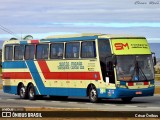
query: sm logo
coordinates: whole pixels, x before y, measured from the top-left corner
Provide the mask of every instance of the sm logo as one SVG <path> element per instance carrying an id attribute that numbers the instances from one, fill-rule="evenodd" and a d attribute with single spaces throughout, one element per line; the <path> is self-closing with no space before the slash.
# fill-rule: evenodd
<path id="1" fill-rule="evenodd" d="M 124 48 L 128 48 L 129 50 L 129 46 L 128 43 L 122 44 L 124 43 L 115 43 L 114 45 L 117 51 L 118 50 L 124 50 Z"/>

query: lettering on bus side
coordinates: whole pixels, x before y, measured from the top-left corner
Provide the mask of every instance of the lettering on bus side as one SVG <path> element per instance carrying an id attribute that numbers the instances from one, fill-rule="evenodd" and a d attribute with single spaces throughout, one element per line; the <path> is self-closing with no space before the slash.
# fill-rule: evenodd
<path id="1" fill-rule="evenodd" d="M 59 70 L 64 69 L 84 69 L 84 66 L 82 62 L 59 62 L 58 70 L 59 68 Z"/>
<path id="2" fill-rule="evenodd" d="M 115 43 L 114 45 L 117 51 L 118 50 L 124 50 L 124 48 L 128 48 L 129 50 L 129 46 L 128 43 L 123 44 L 125 43 Z"/>

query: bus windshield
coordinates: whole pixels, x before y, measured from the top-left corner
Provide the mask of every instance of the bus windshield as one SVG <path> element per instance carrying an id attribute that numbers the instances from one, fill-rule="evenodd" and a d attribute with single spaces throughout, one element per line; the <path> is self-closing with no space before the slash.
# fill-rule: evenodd
<path id="1" fill-rule="evenodd" d="M 152 56 L 150 55 L 127 55 L 123 56 L 117 56 L 117 66 L 116 64 L 117 78 L 118 80 L 131 81 L 140 81 L 153 80 L 154 78 L 154 72 L 153 67 Z"/>

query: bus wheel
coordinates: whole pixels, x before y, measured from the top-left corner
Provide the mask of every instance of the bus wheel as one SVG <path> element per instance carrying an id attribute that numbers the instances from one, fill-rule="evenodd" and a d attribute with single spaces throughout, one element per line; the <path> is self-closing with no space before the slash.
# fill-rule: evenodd
<path id="1" fill-rule="evenodd" d="M 29 84 L 28 91 L 28 96 L 30 100 L 34 100 L 36 97 L 35 89 L 34 88 L 33 84 L 31 84 L 30 86 Z"/>
<path id="2" fill-rule="evenodd" d="M 96 88 L 93 86 L 92 85 L 89 91 L 89 96 L 90 102 L 96 103 L 97 101 L 98 103 L 98 96 Z"/>
<path id="3" fill-rule="evenodd" d="M 25 85 L 21 85 L 19 91 L 20 98 L 24 99 L 27 98 L 26 90 L 24 86 Z"/>
<path id="4" fill-rule="evenodd" d="M 124 98 L 121 98 L 123 102 L 127 102 L 125 103 L 131 102 L 131 101 L 133 97 L 128 97 Z"/>

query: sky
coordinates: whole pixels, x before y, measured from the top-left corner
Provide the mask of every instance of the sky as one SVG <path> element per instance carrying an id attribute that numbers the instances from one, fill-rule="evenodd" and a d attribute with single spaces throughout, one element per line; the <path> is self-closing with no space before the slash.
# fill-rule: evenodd
<path id="1" fill-rule="evenodd" d="M 92 33 L 115 34 L 128 34 L 132 35 L 143 36 L 147 38 L 150 43 L 160 43 L 160 0 L 77 0 L 79 1 L 71 0 L 0 0 L 0 40 L 6 40 L 12 38 L 10 37 L 15 37 L 22 38 L 26 35 L 30 34 L 36 39 L 41 39 L 51 35 L 63 34 L 84 33 Z M 4 27 L 10 30 L 15 34 L 11 35 L 4 31 Z M 155 2 L 153 5 L 153 1 Z"/>

